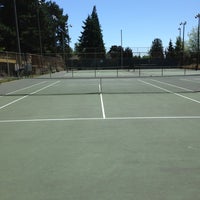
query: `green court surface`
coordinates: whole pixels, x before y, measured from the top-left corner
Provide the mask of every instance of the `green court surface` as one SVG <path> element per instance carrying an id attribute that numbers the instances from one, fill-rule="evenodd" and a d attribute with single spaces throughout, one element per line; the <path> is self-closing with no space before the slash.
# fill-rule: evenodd
<path id="1" fill-rule="evenodd" d="M 200 97 L 199 89 L 200 85 L 200 76 L 177 76 L 175 77 L 154 77 L 126 79 L 88 79 L 84 80 L 46 79 L 26 79 L 0 84 L 0 91 L 0 191 L 0 200 L 61 200 L 65 199 L 70 200 L 147 200 L 193 200 L 200 199 L 199 187 L 200 183 Z"/>

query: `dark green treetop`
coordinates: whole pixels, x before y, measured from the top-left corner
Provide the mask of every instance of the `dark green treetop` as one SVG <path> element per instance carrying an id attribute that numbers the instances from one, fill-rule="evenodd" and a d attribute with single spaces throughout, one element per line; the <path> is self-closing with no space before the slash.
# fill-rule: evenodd
<path id="1" fill-rule="evenodd" d="M 160 58 L 158 59 L 163 59 L 164 57 L 163 49 L 162 40 L 158 38 L 156 38 L 152 43 L 151 49 L 150 49 L 149 53 L 151 58 L 156 58 L 156 59 Z"/>
<path id="2" fill-rule="evenodd" d="M 104 45 L 102 32 L 97 13 L 96 6 L 95 7 L 94 5 L 93 10 L 91 15 L 88 15 L 87 19 L 83 22 L 84 25 L 82 26 L 83 30 L 79 39 L 78 44 L 76 44 L 76 51 L 79 53 L 80 57 L 91 57 L 89 58 L 96 57 L 101 57 L 101 58 L 105 56 L 105 49 Z"/>

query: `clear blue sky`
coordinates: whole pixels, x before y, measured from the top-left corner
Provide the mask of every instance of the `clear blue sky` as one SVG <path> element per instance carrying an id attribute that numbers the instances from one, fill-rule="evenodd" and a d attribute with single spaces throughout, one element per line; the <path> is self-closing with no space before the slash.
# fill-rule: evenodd
<path id="1" fill-rule="evenodd" d="M 83 22 L 92 11 L 94 5 L 96 5 L 98 15 L 102 30 L 104 43 L 107 50 L 113 45 L 121 45 L 120 29 L 123 33 L 123 47 L 150 47 L 154 38 L 160 38 L 163 43 L 163 47 L 168 46 L 170 38 L 174 44 L 179 33 L 178 29 L 180 22 L 188 21 L 185 27 L 185 39 L 188 40 L 187 34 L 191 31 L 193 27 L 197 27 L 197 19 L 194 18 L 200 11 L 200 0 L 126 0 L 83 0 L 53 0 L 64 10 L 64 14 L 68 14 L 69 18 L 69 22 L 72 26 L 69 31 L 71 39 L 71 46 L 74 47 L 74 43 L 76 43 L 81 34 Z"/>

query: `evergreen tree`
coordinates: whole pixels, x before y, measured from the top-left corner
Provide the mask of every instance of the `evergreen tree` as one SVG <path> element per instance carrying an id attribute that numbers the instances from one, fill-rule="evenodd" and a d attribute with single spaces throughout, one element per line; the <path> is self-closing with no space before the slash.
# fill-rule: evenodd
<path id="1" fill-rule="evenodd" d="M 152 43 L 152 45 L 149 53 L 151 58 L 156 59 L 163 59 L 164 57 L 163 49 L 162 40 L 158 38 L 156 38 Z"/>
<path id="2" fill-rule="evenodd" d="M 175 51 L 173 45 L 171 38 L 169 44 L 169 45 L 166 52 L 166 59 L 174 59 L 175 55 Z"/>
<path id="3" fill-rule="evenodd" d="M 177 37 L 175 45 L 175 57 L 178 63 L 179 62 L 180 63 L 181 62 L 182 50 L 182 42 L 180 37 Z"/>
<path id="4" fill-rule="evenodd" d="M 105 55 L 105 50 L 101 28 L 98 17 L 96 6 L 94 6 L 93 9 L 92 14 L 87 17 L 87 18 L 83 24 L 83 30 L 81 33 L 82 35 L 80 36 L 78 44 L 76 44 L 76 50 L 79 54 L 81 57 L 88 58 L 86 57 L 93 58 L 98 58 L 96 57 L 103 58 Z"/>

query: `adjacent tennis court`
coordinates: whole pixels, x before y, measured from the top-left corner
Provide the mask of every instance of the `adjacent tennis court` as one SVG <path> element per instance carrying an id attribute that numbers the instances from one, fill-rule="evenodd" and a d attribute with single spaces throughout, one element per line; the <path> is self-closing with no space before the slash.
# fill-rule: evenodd
<path id="1" fill-rule="evenodd" d="M 200 76 L 197 74 L 189 76 L 181 75 L 163 77 L 157 76 L 110 77 L 111 73 L 102 78 L 99 71 L 94 78 L 85 76 L 76 78 L 65 72 L 60 72 L 47 77 L 43 77 L 23 79 L 0 84 L 0 125 L 1 129 L 0 138 L 0 199 L 13 200 L 45 200 L 54 199 L 61 200 L 66 199 L 75 200 L 119 200 L 123 199 L 130 200 L 142 200 L 146 199 L 155 200 L 166 199 L 196 200 L 200 198 L 199 188 L 200 182 L 200 132 Z"/>

